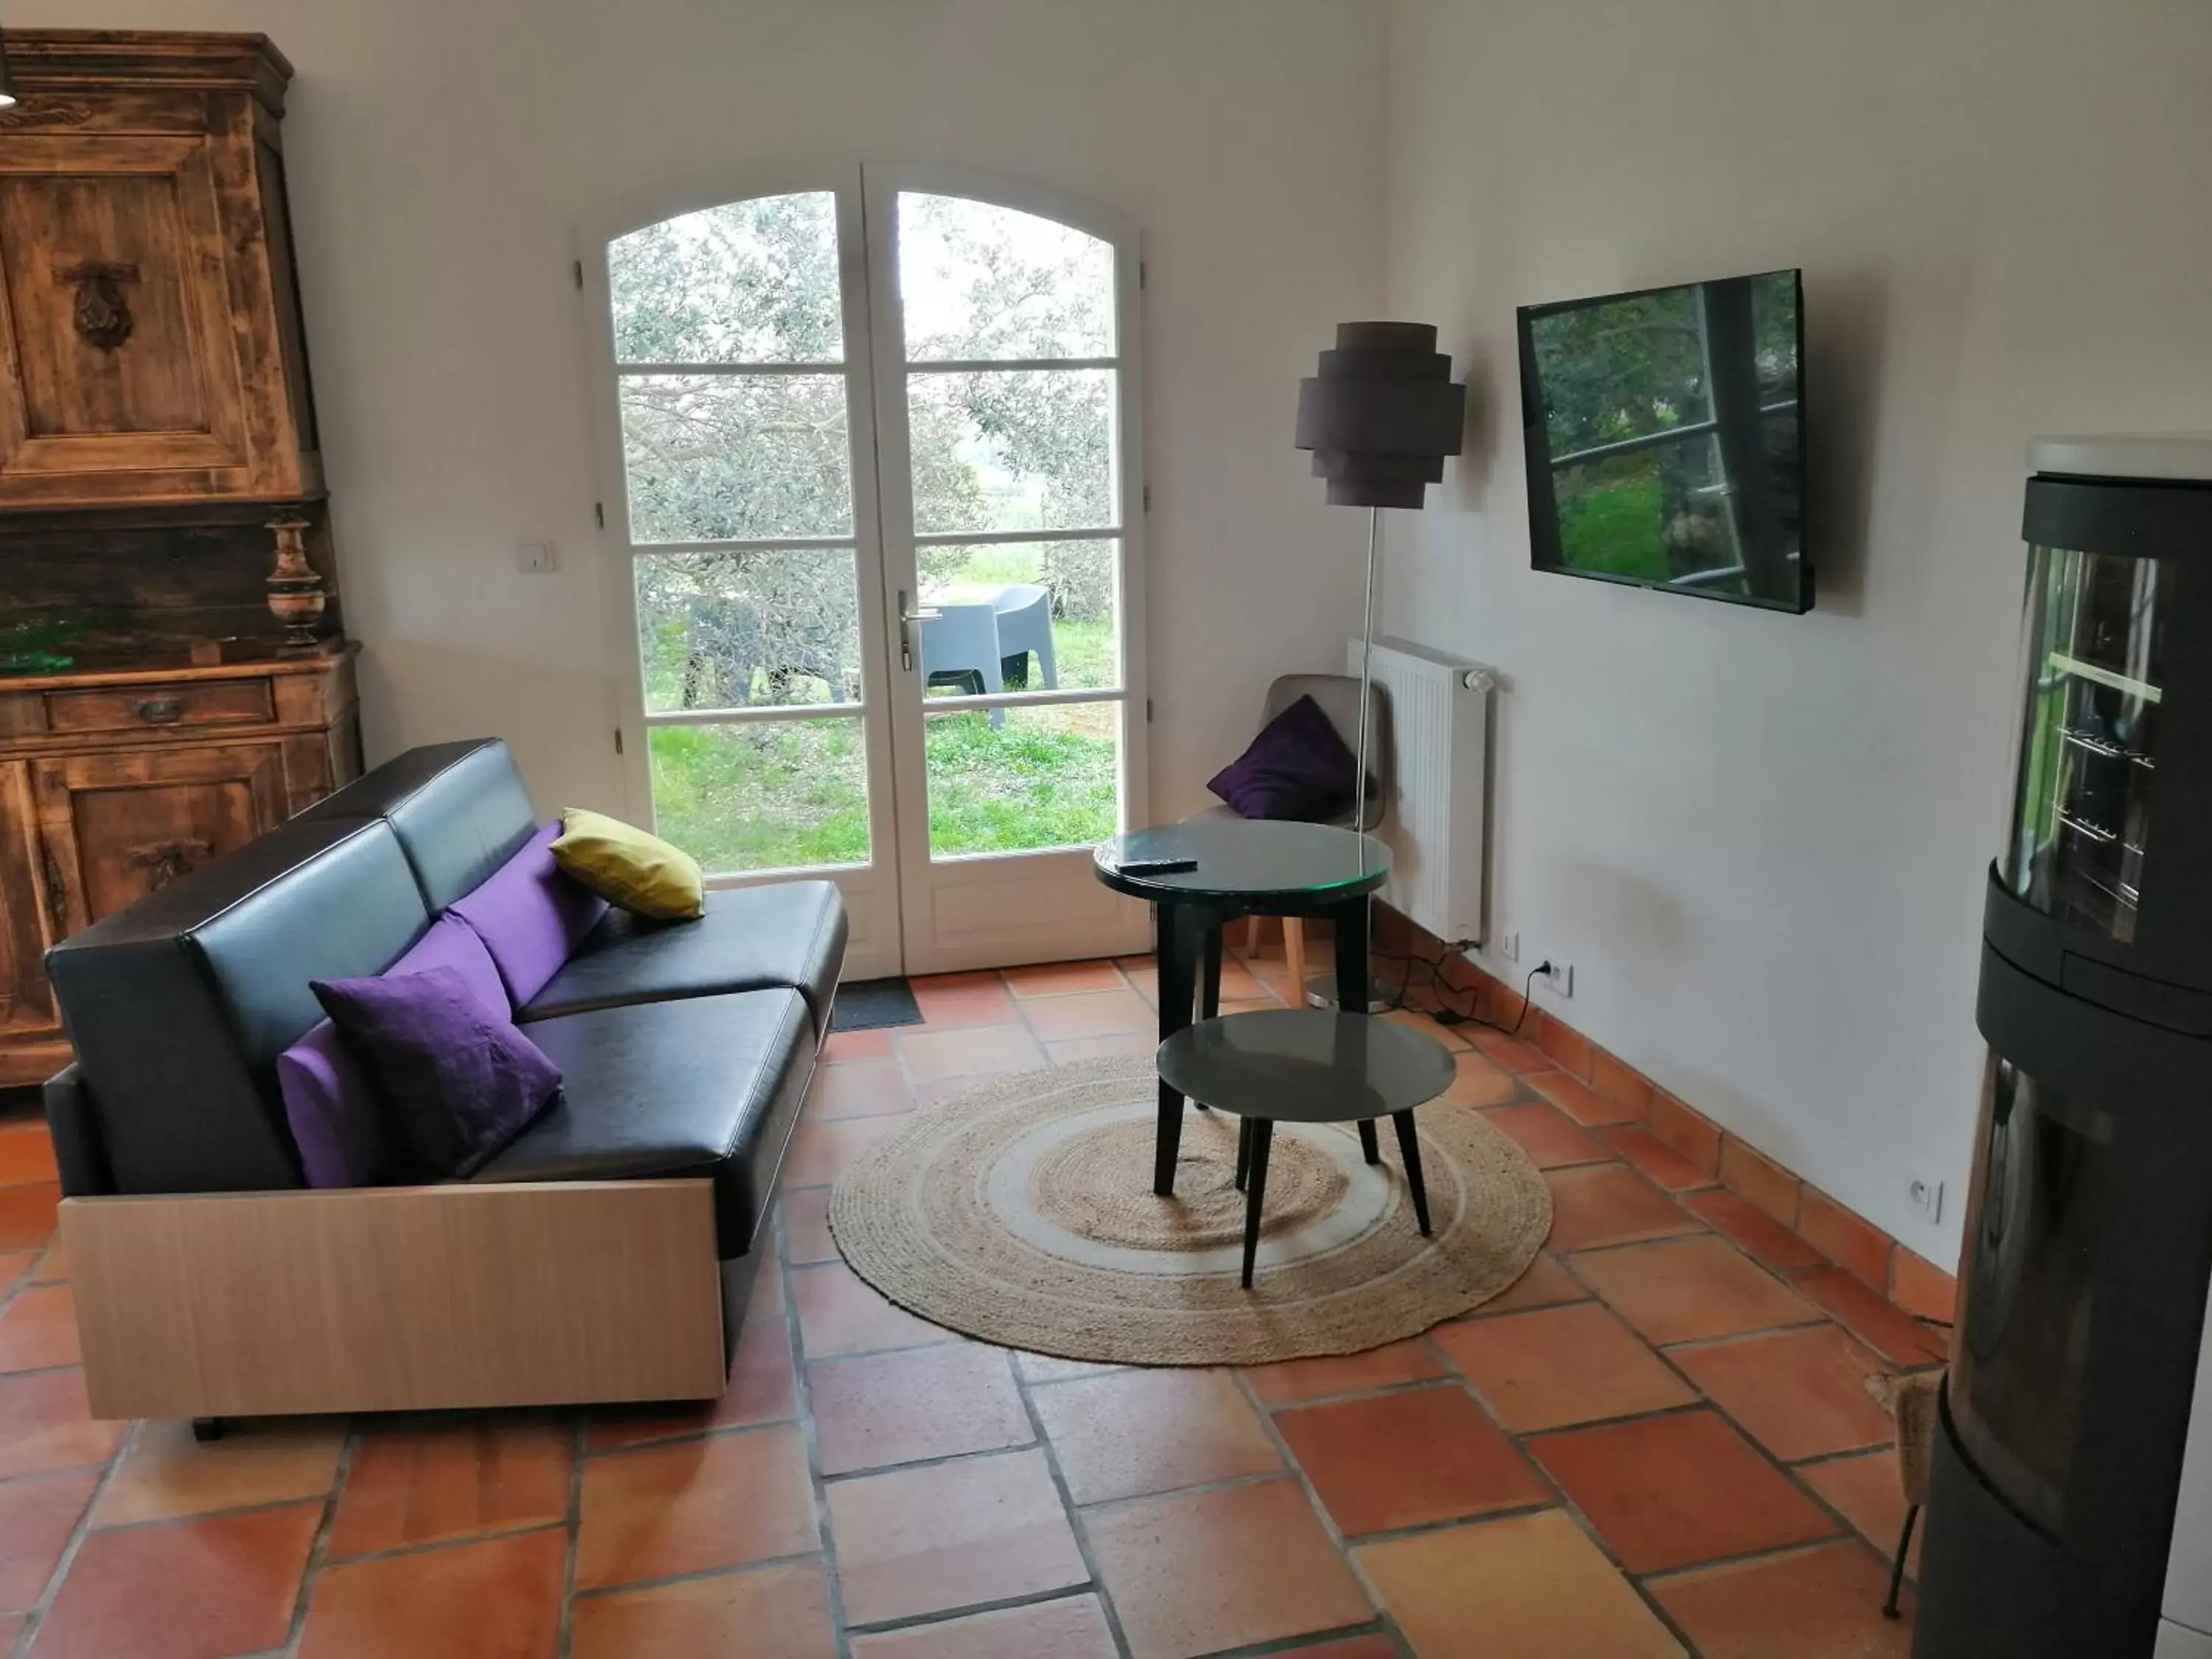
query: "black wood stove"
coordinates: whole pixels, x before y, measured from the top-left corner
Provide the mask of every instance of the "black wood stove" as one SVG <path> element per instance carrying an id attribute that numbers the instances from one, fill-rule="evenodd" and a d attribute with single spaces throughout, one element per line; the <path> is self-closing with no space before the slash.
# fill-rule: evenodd
<path id="1" fill-rule="evenodd" d="M 1923 1567 L 1916 1659 L 2136 1659 L 2155 1644 L 2212 1265 L 2212 439 L 2039 441 L 2032 451 L 2025 519 L 2029 559 L 2023 653 L 2025 684 L 2010 840 L 1990 872 L 1977 1019 L 1990 1046 L 1961 1269 L 1961 1322 L 1945 1394 Z"/>

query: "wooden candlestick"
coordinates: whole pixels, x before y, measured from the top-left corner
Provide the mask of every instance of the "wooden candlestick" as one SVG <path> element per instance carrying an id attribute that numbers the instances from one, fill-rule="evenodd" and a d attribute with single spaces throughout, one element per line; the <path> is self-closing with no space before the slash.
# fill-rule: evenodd
<path id="1" fill-rule="evenodd" d="M 293 648 L 311 648 L 316 645 L 327 599 L 323 580 L 307 562 L 302 537 L 310 521 L 294 516 L 273 521 L 267 527 L 276 534 L 276 562 L 266 582 L 269 610 L 285 629 L 285 646 Z"/>

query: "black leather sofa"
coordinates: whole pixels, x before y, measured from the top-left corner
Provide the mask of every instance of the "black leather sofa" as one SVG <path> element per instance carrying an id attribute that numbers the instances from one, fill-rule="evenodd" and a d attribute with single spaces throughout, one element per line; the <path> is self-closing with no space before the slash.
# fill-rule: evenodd
<path id="1" fill-rule="evenodd" d="M 378 973 L 404 953 L 440 914 L 507 862 L 541 823 L 504 743 L 488 740 L 418 748 L 379 767 L 276 830 L 54 947 L 46 963 L 77 1059 L 46 1087 L 66 1201 L 160 1194 L 299 1193 L 303 1181 L 277 1090 L 275 1057 L 322 1018 L 308 981 Z M 659 925 L 611 910 L 517 1018 L 564 1074 L 562 1098 L 471 1180 L 475 1185 L 703 1182 L 710 1187 L 725 1352 L 734 1342 L 760 1253 L 756 1248 L 830 1014 L 848 931 L 841 897 L 831 883 L 795 882 L 711 893 L 703 920 Z M 234 1395 L 158 1414 L 239 1413 Z"/>

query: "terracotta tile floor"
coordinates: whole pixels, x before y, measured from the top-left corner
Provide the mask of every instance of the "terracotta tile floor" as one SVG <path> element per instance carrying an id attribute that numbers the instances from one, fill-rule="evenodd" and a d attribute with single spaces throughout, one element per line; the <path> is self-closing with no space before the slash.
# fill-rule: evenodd
<path id="1" fill-rule="evenodd" d="M 1139 1371 L 1001 1352 L 891 1309 L 839 1263 L 826 1224 L 827 1182 L 900 1115 L 986 1074 L 1149 1048 L 1152 964 L 1133 958 L 919 981 L 926 1025 L 833 1039 L 787 1165 L 775 1236 L 727 1396 L 711 1406 L 239 1425 L 205 1448 L 177 1423 L 97 1424 L 86 1418 L 64 1264 L 52 1245 L 52 1161 L 35 1117 L 0 1121 L 0 1656 L 470 1659 L 1175 1659 L 1291 1652 L 1309 1659 L 1854 1659 L 1906 1654 L 1911 1626 L 1879 1617 L 1886 1559 L 1902 1512 L 1885 1422 L 1861 1389 L 1865 1372 L 1932 1361 L 1941 1339 L 1874 1300 L 1758 1211 L 1718 1189 L 1528 1046 L 1484 1031 L 1442 1032 L 1461 1066 L 1445 1110 L 1482 1111 L 1546 1166 L 1559 1211 L 1552 1244 L 1518 1285 L 1470 1317 L 1370 1353 L 1240 1370 Z M 1235 967 L 1224 988 L 1248 1003 L 1280 994 L 1279 958 Z"/>

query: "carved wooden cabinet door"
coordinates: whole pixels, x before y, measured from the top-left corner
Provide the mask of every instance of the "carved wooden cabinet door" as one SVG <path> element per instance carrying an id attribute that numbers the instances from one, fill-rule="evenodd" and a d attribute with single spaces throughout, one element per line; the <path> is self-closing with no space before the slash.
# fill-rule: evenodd
<path id="1" fill-rule="evenodd" d="M 15 134 L 0 147 L 0 259 L 13 368 L 0 410 L 0 499 L 26 502 L 70 499 L 75 478 L 134 471 L 247 472 L 253 460 L 243 421 L 243 390 L 224 305 L 226 283 L 207 279 L 225 264 L 224 241 L 206 143 L 186 137 L 67 137 Z"/>
<path id="2" fill-rule="evenodd" d="M 241 49 L 118 44 L 64 32 L 10 31 L 7 49 L 22 98 L 0 120 L 0 507 L 58 507 L 303 499 L 321 490 L 294 276 L 273 84 L 248 91 L 256 56 Z M 94 85 L 104 66 L 118 77 L 115 86 Z"/>
<path id="3" fill-rule="evenodd" d="M 34 760 L 29 763 L 46 878 L 65 914 L 63 934 L 91 924 L 283 823 L 288 814 L 281 743 L 112 752 Z"/>
<path id="4" fill-rule="evenodd" d="M 26 765 L 16 763 L 0 765 L 0 1032 L 17 1042 L 58 1030 L 59 1018 L 40 965 L 43 951 L 52 938 L 42 916 L 46 901 L 42 888 L 42 860 Z"/>

